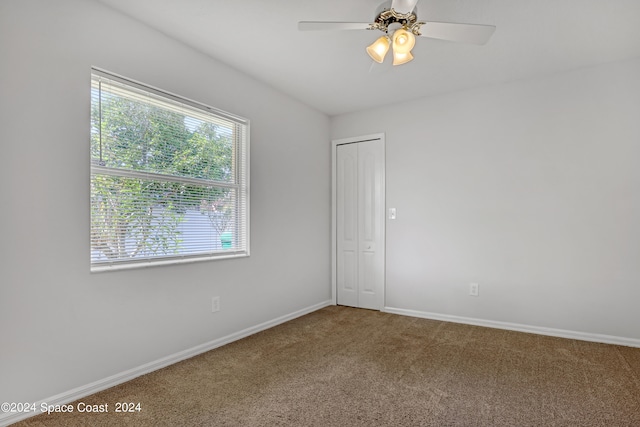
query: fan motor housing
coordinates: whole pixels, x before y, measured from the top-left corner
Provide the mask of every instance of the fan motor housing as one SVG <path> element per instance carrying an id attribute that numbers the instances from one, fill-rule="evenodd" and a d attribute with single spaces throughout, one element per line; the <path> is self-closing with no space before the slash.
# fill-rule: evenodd
<path id="1" fill-rule="evenodd" d="M 391 24 L 399 24 L 403 28 L 417 36 L 421 35 L 419 26 L 424 25 L 424 22 L 417 22 L 416 9 L 410 12 L 403 14 L 395 11 L 394 9 L 390 8 L 390 2 L 385 2 L 379 7 L 379 11 L 374 23 L 372 23 L 368 29 L 373 30 L 378 30 L 387 33 Z"/>

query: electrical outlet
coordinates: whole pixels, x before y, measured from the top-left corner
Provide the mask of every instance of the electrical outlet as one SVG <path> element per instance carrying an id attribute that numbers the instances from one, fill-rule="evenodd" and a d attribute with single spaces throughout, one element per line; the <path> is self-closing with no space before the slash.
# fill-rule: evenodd
<path id="1" fill-rule="evenodd" d="M 469 295 L 472 296 L 479 296 L 479 284 L 477 283 L 470 283 L 469 286 Z"/>
<path id="2" fill-rule="evenodd" d="M 214 297 L 212 297 L 212 312 L 216 312 L 220 311 L 220 297 L 218 296 Z"/>

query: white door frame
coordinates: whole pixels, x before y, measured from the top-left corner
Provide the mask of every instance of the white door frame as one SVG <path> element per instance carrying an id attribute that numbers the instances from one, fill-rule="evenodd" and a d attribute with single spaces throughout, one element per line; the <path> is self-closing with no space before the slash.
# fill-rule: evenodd
<path id="1" fill-rule="evenodd" d="M 385 251 L 385 261 L 386 259 L 386 240 L 385 236 L 386 232 L 386 155 L 385 133 L 378 133 L 362 136 L 332 140 L 331 153 L 331 165 L 332 169 L 331 176 L 332 185 L 331 196 L 331 295 L 332 304 L 337 306 L 337 226 L 336 224 L 337 214 L 337 149 L 338 145 L 376 140 L 380 140 L 383 148 L 382 160 L 383 168 L 382 190 L 383 220 L 383 229 L 382 233 L 383 239 L 383 247 Z M 380 309 L 383 310 L 385 304 L 386 282 L 386 266 L 385 264 L 384 284 L 382 292 L 382 305 Z"/>

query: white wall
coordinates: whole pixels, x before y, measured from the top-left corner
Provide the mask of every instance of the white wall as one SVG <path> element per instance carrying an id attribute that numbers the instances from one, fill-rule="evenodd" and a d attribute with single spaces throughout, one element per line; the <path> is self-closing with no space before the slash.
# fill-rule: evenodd
<path id="1" fill-rule="evenodd" d="M 531 80 L 455 93 L 332 118 L 332 139 L 386 132 L 387 186 L 387 207 L 397 207 L 397 221 L 387 221 L 387 271 L 386 306 L 406 310 L 620 337 L 640 340 L 640 59 Z M 468 283 L 480 283 L 480 297 L 468 296 Z"/>
<path id="2" fill-rule="evenodd" d="M 0 2 L 0 136 L 2 167 L 0 259 L 0 401 L 29 402 L 49 397 L 323 302 L 330 300 L 330 175 L 329 118 L 218 62 L 208 58 L 96 2 L 84 0 L 4 0 Z M 89 147 L 90 67 L 94 65 L 251 119 L 251 254 L 249 258 L 94 274 L 89 274 Z M 221 296 L 221 312 L 211 314 L 211 296 Z"/>

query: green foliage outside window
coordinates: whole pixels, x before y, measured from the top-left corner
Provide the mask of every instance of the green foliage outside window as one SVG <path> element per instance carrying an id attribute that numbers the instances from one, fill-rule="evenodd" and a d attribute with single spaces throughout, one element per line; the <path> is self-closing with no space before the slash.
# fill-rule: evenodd
<path id="1" fill-rule="evenodd" d="M 91 158 L 96 171 L 92 172 L 91 189 L 91 248 L 108 260 L 126 260 L 142 255 L 175 255 L 181 253 L 183 241 L 179 228 L 188 210 L 197 210 L 208 217 L 213 228 L 219 235 L 233 227 L 238 196 L 233 186 L 211 185 L 208 181 L 225 184 L 235 182 L 233 129 L 192 117 L 177 110 L 104 91 L 100 93 L 95 86 L 92 91 L 91 132 Z M 144 173 L 154 174 L 145 179 Z M 175 176 L 187 178 L 175 180 Z"/>

